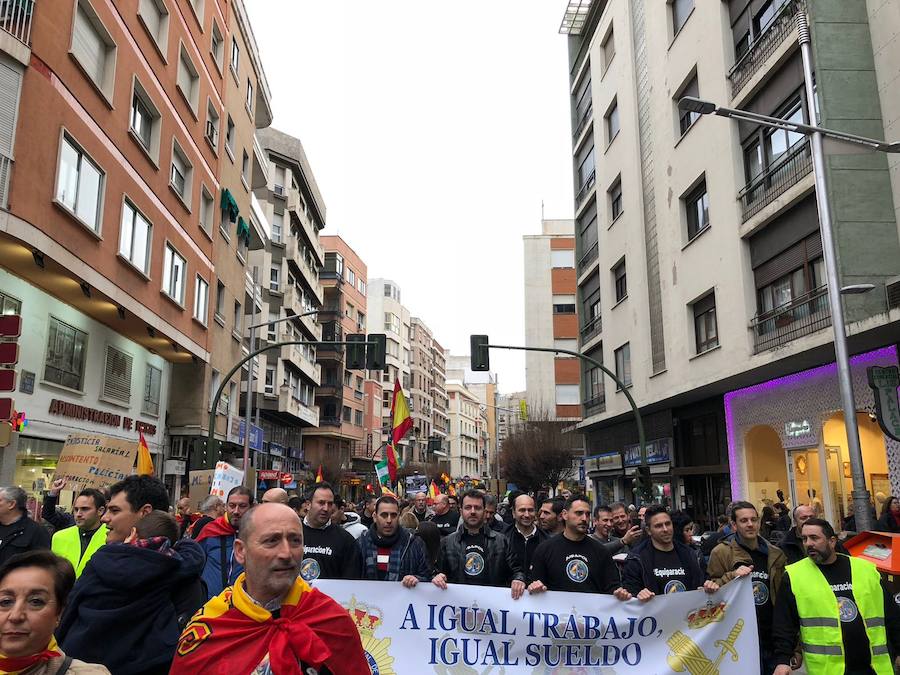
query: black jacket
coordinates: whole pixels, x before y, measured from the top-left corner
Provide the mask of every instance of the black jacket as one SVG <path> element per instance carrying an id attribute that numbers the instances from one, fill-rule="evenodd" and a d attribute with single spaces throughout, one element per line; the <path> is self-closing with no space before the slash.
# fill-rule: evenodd
<path id="1" fill-rule="evenodd" d="M 886 511 L 877 521 L 874 528 L 875 531 L 893 533 L 900 533 L 900 526 L 898 526 L 890 511 Z"/>
<path id="2" fill-rule="evenodd" d="M 622 586 L 629 592 L 636 595 L 645 588 L 651 589 L 655 587 L 655 583 L 652 573 L 653 563 L 652 559 L 653 551 L 652 543 L 649 537 L 632 547 L 629 552 L 624 563 L 622 571 Z M 706 579 L 698 563 L 696 552 L 688 546 L 677 541 L 673 541 L 676 553 L 687 574 L 686 590 L 694 590 L 702 586 Z"/>
<path id="3" fill-rule="evenodd" d="M 391 581 L 400 581 L 408 575 L 414 576 L 420 581 L 430 581 L 434 575 L 432 567 L 428 560 L 427 552 L 423 541 L 404 528 L 400 528 L 397 539 L 390 550 L 387 574 L 384 580 Z M 356 540 L 360 553 L 362 567 L 359 579 L 379 580 L 376 560 L 378 551 L 377 534 L 376 527 L 373 525 Z"/>
<path id="4" fill-rule="evenodd" d="M 74 587 L 56 632 L 57 641 L 66 654 L 86 662 L 104 664 L 113 674 L 124 675 L 167 673 L 175 652 L 180 632 L 192 615 L 206 601 L 206 591 L 200 579 L 206 556 L 198 544 L 190 540 L 181 540 L 175 545 L 175 556 L 167 556 L 155 550 L 124 544 L 106 544 L 95 553 Z"/>
<path id="5" fill-rule="evenodd" d="M 792 564 L 808 556 L 796 532 L 796 528 L 791 528 L 782 539 L 778 546 L 785 554 L 787 560 L 787 564 Z M 840 541 L 838 541 L 835 548 L 836 552 L 840 554 L 849 555 L 849 553 Z"/>
<path id="6" fill-rule="evenodd" d="M 535 527 L 535 534 L 526 540 L 514 524 L 506 531 L 505 535 L 507 538 L 511 552 L 516 558 L 525 576 L 529 576 L 531 564 L 531 558 L 538 545 L 551 536 L 538 527 Z M 527 581 L 532 581 L 528 577 Z"/>
<path id="7" fill-rule="evenodd" d="M 489 572 L 488 585 L 495 586 L 507 586 L 514 580 L 525 581 L 525 576 L 517 558 L 511 551 L 507 537 L 486 526 L 481 529 L 485 537 L 485 544 L 487 559 L 484 565 Z M 463 583 L 465 575 L 465 550 L 461 540 L 465 529 L 461 528 L 442 539 L 438 563 L 438 570 L 445 574 L 449 583 Z"/>
<path id="8" fill-rule="evenodd" d="M 34 550 L 51 548 L 51 535 L 46 528 L 32 520 L 26 513 L 19 520 L 8 526 L 0 527 L 1 534 L 0 539 L 0 564 L 4 563 L 14 555 Z"/>
<path id="9" fill-rule="evenodd" d="M 58 497 L 48 493 L 43 497 L 41 519 L 48 523 L 57 531 L 75 525 L 74 517 L 70 514 L 57 510 Z"/>

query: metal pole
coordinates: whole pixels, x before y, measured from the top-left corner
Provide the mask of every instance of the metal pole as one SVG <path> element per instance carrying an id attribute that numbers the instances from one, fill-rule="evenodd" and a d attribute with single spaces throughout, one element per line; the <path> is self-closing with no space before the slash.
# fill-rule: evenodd
<path id="1" fill-rule="evenodd" d="M 249 488 L 249 442 L 251 431 L 251 421 L 253 401 L 253 371 L 256 360 L 254 356 L 250 362 L 250 366 L 248 371 L 246 399 L 245 401 L 243 455 L 244 486 Z M 249 349 L 252 354 L 256 348 L 255 337 L 256 331 L 254 318 L 256 310 L 256 294 L 258 267 L 253 267 L 253 281 L 251 289 L 251 320 L 252 324 L 249 328 L 250 334 L 250 339 Z"/>
<path id="2" fill-rule="evenodd" d="M 853 489 L 851 493 L 857 531 L 870 530 L 872 526 L 869 493 L 866 487 L 854 396 L 842 301 L 840 277 L 838 268 L 830 206 L 825 179 L 825 165 L 822 132 L 814 131 L 810 139 L 816 192 L 829 300 L 831 306 L 835 353 L 852 477 Z M 802 11 L 797 14 L 797 29 L 803 64 L 808 115 L 810 122 L 819 123 L 815 116 L 815 91 L 814 87 L 810 35 L 806 14 Z"/>

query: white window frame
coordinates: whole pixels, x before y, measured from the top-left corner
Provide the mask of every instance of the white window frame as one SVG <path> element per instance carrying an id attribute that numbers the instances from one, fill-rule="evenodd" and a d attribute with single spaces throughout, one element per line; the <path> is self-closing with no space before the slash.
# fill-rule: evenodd
<path id="1" fill-rule="evenodd" d="M 240 47 L 237 42 L 236 36 L 232 35 L 232 40 L 230 62 L 229 66 L 234 77 L 238 81 L 240 62 Z"/>
<path id="2" fill-rule="evenodd" d="M 218 154 L 218 144 L 219 140 L 221 119 L 218 111 L 213 104 L 212 100 L 208 96 L 207 104 L 206 122 L 204 126 L 204 138 L 215 154 Z"/>
<path id="3" fill-rule="evenodd" d="M 140 209 L 125 195 L 122 204 L 118 256 L 127 262 L 144 276 L 149 278 L 149 274 L 152 245 L 152 235 L 153 227 L 152 223 Z M 146 239 L 144 259 L 141 263 L 135 260 L 135 226 L 140 218 L 146 225 Z M 127 253 L 124 249 L 125 245 L 126 227 L 125 222 L 126 216 L 129 210 L 131 214 L 130 235 Z"/>
<path id="4" fill-rule="evenodd" d="M 208 237 L 212 238 L 212 234 L 215 215 L 215 201 L 210 191 L 206 188 L 205 184 L 201 184 L 201 195 L 199 209 L 199 224 L 202 230 Z"/>
<path id="5" fill-rule="evenodd" d="M 117 46 L 111 35 L 102 21 L 95 11 L 89 0 L 76 0 L 70 39 L 69 53 L 84 73 L 89 81 L 101 95 L 107 104 L 112 108 L 115 82 L 115 77 Z M 90 73 L 90 65 L 86 60 L 85 55 L 80 55 L 75 43 L 75 30 L 79 20 L 79 11 L 83 12 L 85 19 L 89 22 L 100 42 L 106 45 L 103 72 L 100 82 L 95 79 L 96 73 Z"/>
<path id="6" fill-rule="evenodd" d="M 191 209 L 191 199 L 193 188 L 193 166 L 187 157 L 177 140 L 173 138 L 172 151 L 172 160 L 170 165 L 169 180 L 169 186 L 189 212 Z M 175 169 L 183 178 L 183 190 L 179 190 L 173 179 Z M 176 166 L 176 158 L 184 166 L 182 167 Z"/>
<path id="7" fill-rule="evenodd" d="M 224 50 L 225 38 L 215 18 L 213 18 L 212 24 L 210 46 L 210 51 L 219 73 L 223 73 L 224 61 Z M 218 40 L 218 49 L 216 49 L 216 43 Z"/>
<path id="8" fill-rule="evenodd" d="M 247 81 L 247 90 L 246 94 L 245 107 L 252 120 L 253 112 L 253 101 L 254 89 L 252 81 L 248 76 Z"/>
<path id="9" fill-rule="evenodd" d="M 170 14 L 164 0 L 140 0 L 138 8 L 138 17 L 140 22 L 151 39 L 164 63 L 167 63 L 167 56 L 169 25 Z M 148 22 L 145 9 L 149 5 L 155 6 L 158 17 L 158 34 L 155 34 Z"/>
<path id="10" fill-rule="evenodd" d="M 183 308 L 185 295 L 185 279 L 187 276 L 187 261 L 178 251 L 168 239 L 165 243 L 161 292 L 167 297 Z M 178 281 L 180 294 L 177 297 L 170 292 L 172 289 L 172 281 L 171 276 L 172 270 L 172 266 L 175 261 L 175 255 L 181 260 L 182 275 Z"/>
<path id="11" fill-rule="evenodd" d="M 209 285 L 208 281 L 197 273 L 195 283 L 195 291 L 193 313 L 193 318 L 204 326 L 208 325 Z"/>
<path id="12" fill-rule="evenodd" d="M 133 77 L 132 94 L 129 112 L 129 134 L 154 165 L 158 168 L 160 140 L 161 113 L 137 77 Z M 140 104 L 145 108 L 148 114 L 148 123 L 150 127 L 149 139 L 147 143 L 134 126 L 134 117 L 135 99 L 139 100 Z"/>
<path id="13" fill-rule="evenodd" d="M 183 42 L 180 42 L 179 49 L 179 58 L 177 68 L 176 87 L 188 105 L 194 117 L 198 117 L 200 82 L 199 71 L 190 56 Z M 190 86 L 187 92 L 182 84 L 182 69 L 186 69 L 186 74 L 190 82 Z"/>
<path id="14" fill-rule="evenodd" d="M 141 410 L 142 414 L 149 415 L 153 417 L 159 417 L 159 412 L 162 390 L 162 369 L 150 364 L 146 364 L 145 373 L 145 378 L 143 390 L 142 405 Z M 154 401 L 152 397 L 152 388 L 153 378 L 152 371 L 158 372 L 158 389 L 156 393 L 156 400 Z"/>
<path id="15" fill-rule="evenodd" d="M 63 129 L 60 136 L 57 165 L 57 172 L 55 184 L 54 202 L 74 218 L 96 236 L 100 236 L 102 232 L 102 227 L 104 208 L 106 180 L 106 173 L 98 163 L 91 158 L 73 136 Z M 93 225 L 78 214 L 78 208 L 81 184 L 81 166 L 84 161 L 89 162 L 100 175 L 99 186 L 99 192 L 97 196 L 96 223 Z M 63 148 L 66 143 L 79 155 L 76 169 L 77 175 L 74 202 L 72 206 L 66 203 L 60 196 L 60 182 L 62 175 Z"/>
<path id="16" fill-rule="evenodd" d="M 89 344 L 90 334 L 86 331 L 62 320 L 52 315 L 49 315 L 50 322 L 56 322 L 74 331 L 74 337 L 78 338 L 79 334 L 83 335 L 82 341 L 80 370 L 78 386 L 74 387 L 51 380 L 47 378 L 47 373 L 48 361 L 51 355 L 50 334 L 50 329 L 51 323 L 48 323 L 48 333 L 43 363 L 42 377 L 41 381 L 56 387 L 60 387 L 72 391 L 83 392 L 85 384 L 85 368 L 89 351 Z"/>

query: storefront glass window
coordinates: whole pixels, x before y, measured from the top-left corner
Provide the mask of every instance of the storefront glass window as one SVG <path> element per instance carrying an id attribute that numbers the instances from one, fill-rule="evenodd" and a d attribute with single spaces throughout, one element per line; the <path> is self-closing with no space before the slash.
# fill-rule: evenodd
<path id="1" fill-rule="evenodd" d="M 58 441 L 21 436 L 19 442 L 14 478 L 14 484 L 24 489 L 29 495 L 29 511 L 34 517 L 35 513 L 33 506 L 36 502 L 36 508 L 39 512 L 43 491 L 49 489 L 63 445 L 63 441 Z M 65 493 L 60 498 L 61 503 L 65 504 Z"/>

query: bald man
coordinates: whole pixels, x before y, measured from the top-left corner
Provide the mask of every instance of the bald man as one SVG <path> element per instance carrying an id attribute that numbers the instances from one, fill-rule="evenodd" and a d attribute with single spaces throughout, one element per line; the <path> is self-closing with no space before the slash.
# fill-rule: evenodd
<path id="1" fill-rule="evenodd" d="M 278 503 L 287 505 L 289 500 L 289 496 L 286 490 L 276 487 L 268 490 L 262 495 L 261 503 Z"/>
<path id="2" fill-rule="evenodd" d="M 412 511 L 417 518 L 421 522 L 427 519 L 433 512 L 427 507 L 427 495 L 423 492 L 418 492 L 414 498 L 414 505 Z"/>

